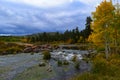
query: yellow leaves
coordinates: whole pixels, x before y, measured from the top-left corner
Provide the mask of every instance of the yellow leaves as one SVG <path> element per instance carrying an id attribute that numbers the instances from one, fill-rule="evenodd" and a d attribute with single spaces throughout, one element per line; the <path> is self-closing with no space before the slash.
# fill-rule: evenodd
<path id="1" fill-rule="evenodd" d="M 118 59 L 113 59 L 109 62 L 112 64 L 116 64 L 120 65 L 120 60 Z"/>
<path id="2" fill-rule="evenodd" d="M 111 36 L 110 30 L 111 32 L 111 23 L 114 18 L 113 12 L 114 14 L 114 9 L 115 9 L 112 3 L 113 2 L 109 2 L 105 0 L 102 2 L 101 3 L 98 7 L 97 7 L 95 12 L 92 13 L 93 17 L 93 24 L 92 22 L 91 27 L 94 32 L 90 36 L 88 40 L 89 41 L 90 41 L 96 44 L 96 45 L 100 44 L 98 45 L 103 45 L 106 39 L 107 40 L 111 38 L 110 34 Z"/>
<path id="3" fill-rule="evenodd" d="M 96 18 L 96 20 L 100 20 L 105 17 L 110 16 L 112 16 L 114 9 L 114 7 L 111 2 L 108 2 L 104 1 L 97 7 L 95 12 L 93 12 L 93 18 Z M 107 20 L 109 20 L 108 17 Z"/>
<path id="4" fill-rule="evenodd" d="M 68 39 L 66 43 L 69 44 L 70 44 L 74 41 L 72 39 Z"/>
<path id="5" fill-rule="evenodd" d="M 84 39 L 82 38 L 84 37 L 80 36 L 78 42 L 79 43 Z"/>
<path id="6" fill-rule="evenodd" d="M 91 42 L 95 43 L 96 45 L 100 45 L 104 43 L 103 32 L 102 30 L 99 34 L 97 33 L 91 33 L 93 34 L 89 36 L 88 41 Z"/>
<path id="7" fill-rule="evenodd" d="M 118 54 L 112 54 L 111 56 L 110 54 L 109 63 L 110 63 L 114 65 L 120 66 L 120 55 Z"/>

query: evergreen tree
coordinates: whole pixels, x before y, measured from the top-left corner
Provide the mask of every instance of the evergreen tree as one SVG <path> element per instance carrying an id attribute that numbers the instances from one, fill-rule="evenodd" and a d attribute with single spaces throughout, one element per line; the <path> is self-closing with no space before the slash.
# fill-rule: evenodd
<path id="1" fill-rule="evenodd" d="M 92 20 L 91 17 L 87 17 L 86 22 L 85 26 L 86 24 L 85 32 L 85 37 L 87 40 L 90 34 L 91 34 L 93 30 L 92 30 L 90 25 L 91 25 Z"/>

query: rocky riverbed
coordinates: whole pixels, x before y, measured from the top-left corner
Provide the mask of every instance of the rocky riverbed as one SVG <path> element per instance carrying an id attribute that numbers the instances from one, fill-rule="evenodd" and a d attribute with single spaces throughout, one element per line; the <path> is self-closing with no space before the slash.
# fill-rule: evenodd
<path id="1" fill-rule="evenodd" d="M 91 67 L 91 63 L 86 63 L 86 62 L 82 60 L 82 55 L 80 55 L 86 53 L 86 51 L 81 51 L 69 50 L 65 50 L 63 51 L 55 51 L 51 52 L 52 58 L 50 61 L 47 62 L 45 67 L 38 67 L 39 63 L 44 62 L 42 58 L 43 55 L 40 53 L 35 53 L 32 55 L 29 53 L 26 54 L 24 53 L 19 54 L 15 55 L 8 55 L 0 56 L 0 80 L 21 80 L 21 78 L 23 78 L 26 80 L 31 80 L 35 78 L 33 77 L 37 76 L 35 74 L 37 73 L 38 77 L 37 79 L 44 80 L 65 80 L 78 73 L 81 73 L 85 71 L 90 71 Z M 75 69 L 73 64 L 75 63 L 71 62 L 70 63 L 69 65 L 66 65 L 59 67 L 58 68 L 57 61 L 53 59 L 54 58 L 64 59 L 70 61 L 72 55 L 73 56 L 74 54 L 77 55 L 80 63 L 80 69 L 78 70 Z M 51 69 L 52 69 L 51 73 L 46 70 L 48 68 L 49 64 L 51 65 Z M 35 75 L 35 76 L 31 77 L 28 74 L 33 75 L 31 74 Z M 27 72 L 28 72 L 27 74 L 24 78 L 24 76 L 26 73 Z M 33 71 L 37 71 L 34 74 L 33 73 Z M 47 75 L 49 76 L 44 76 Z M 61 56 L 62 54 L 62 58 Z M 28 75 L 28 79 L 27 77 Z M 37 69 L 39 70 L 36 70 Z"/>

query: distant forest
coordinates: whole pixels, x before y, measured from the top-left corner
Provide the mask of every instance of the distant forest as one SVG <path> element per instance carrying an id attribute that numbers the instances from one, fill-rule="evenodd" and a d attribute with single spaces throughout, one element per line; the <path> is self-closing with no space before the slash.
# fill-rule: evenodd
<path id="1" fill-rule="evenodd" d="M 27 35 L 27 42 L 46 42 L 44 43 L 49 42 L 47 43 L 54 42 L 63 42 L 71 44 L 76 43 L 80 43 L 87 42 L 87 40 L 89 36 L 92 32 L 92 30 L 90 26 L 90 25 L 92 21 L 91 17 L 90 16 L 86 18 L 86 20 L 85 29 L 81 31 L 80 31 L 78 27 L 76 27 L 76 28 L 71 30 L 67 30 L 63 33 L 57 32 L 53 32 L 45 33 L 47 32 L 40 33 L 29 35 Z"/>

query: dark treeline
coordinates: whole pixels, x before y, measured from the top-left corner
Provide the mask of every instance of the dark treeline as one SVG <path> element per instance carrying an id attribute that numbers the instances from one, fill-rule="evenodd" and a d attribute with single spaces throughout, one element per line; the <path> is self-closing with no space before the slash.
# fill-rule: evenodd
<path id="1" fill-rule="evenodd" d="M 92 31 L 91 27 L 90 29 L 90 24 L 92 21 L 91 17 L 87 17 L 86 19 L 86 23 L 85 26 L 86 26 L 84 30 L 80 31 L 78 27 L 76 27 L 76 28 L 71 30 L 67 30 L 63 33 L 56 32 L 52 32 L 46 33 L 47 32 L 40 33 L 29 35 L 27 37 L 27 41 L 30 42 L 45 42 L 46 44 L 46 42 L 50 43 L 51 42 L 56 42 L 54 41 L 58 42 L 61 41 L 59 42 L 71 43 L 69 44 L 75 43 L 79 43 L 86 42 L 87 38 L 88 38 Z"/>

